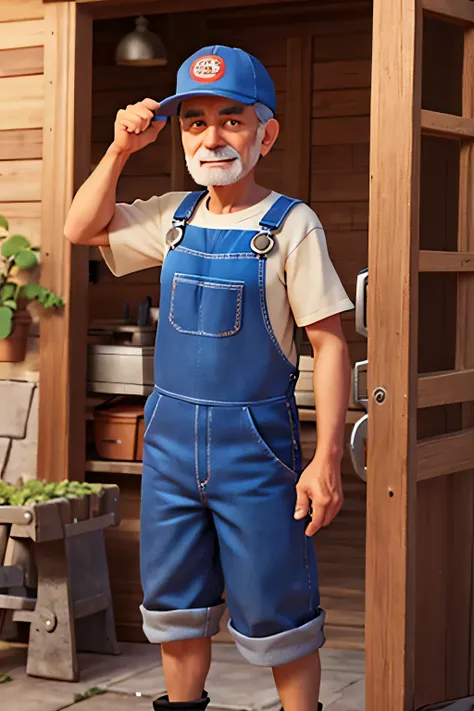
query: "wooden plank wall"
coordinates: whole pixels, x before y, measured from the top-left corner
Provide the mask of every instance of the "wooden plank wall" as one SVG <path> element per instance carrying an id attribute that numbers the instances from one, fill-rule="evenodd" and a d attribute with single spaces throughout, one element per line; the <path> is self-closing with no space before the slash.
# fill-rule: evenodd
<path id="1" fill-rule="evenodd" d="M 8 0 L 0 0 L 0 95 L 2 99 L 2 109 L 0 113 L 0 213 L 6 216 L 13 232 L 23 234 L 32 240 L 37 246 L 40 242 L 42 151 L 42 141 L 44 98 L 43 62 L 44 26 L 42 0 L 20 0 L 13 3 Z M 31 338 L 26 362 L 19 364 L 0 364 L 0 378 L 21 377 L 28 371 L 33 372 L 38 370 L 38 338 Z"/>
<path id="2" fill-rule="evenodd" d="M 278 118 L 283 129 L 274 150 L 259 166 L 259 181 L 270 188 L 303 198 L 318 213 L 327 232 L 330 254 L 349 294 L 353 299 L 357 272 L 367 265 L 369 120 L 370 93 L 371 21 L 369 10 L 365 12 L 297 15 L 292 7 L 268 10 L 243 8 L 225 11 L 150 17 L 151 27 L 160 33 L 171 52 L 168 68 L 138 70 L 114 67 L 114 45 L 131 26 L 130 20 L 97 21 L 94 29 L 93 162 L 97 162 L 111 139 L 114 114 L 120 107 L 148 95 L 158 99 L 172 90 L 176 68 L 186 56 L 203 45 L 217 43 L 240 47 L 256 55 L 267 66 L 275 82 L 278 95 Z M 328 642 L 334 646 L 362 648 L 364 643 L 365 485 L 357 479 L 347 455 L 342 462 L 346 503 L 336 522 L 316 536 L 323 604 L 328 611 Z M 140 596 L 138 557 L 139 476 L 120 476 L 123 522 L 118 530 L 109 532 L 109 548 L 113 583 L 115 612 L 121 638 L 142 639 L 139 610 Z M 154 146 L 131 158 L 119 186 L 119 199 L 127 201 L 189 186 L 183 183 L 182 157 L 168 127 Z M 133 310 L 139 299 L 149 295 L 158 300 L 158 269 L 115 280 L 103 265 L 97 265 L 90 291 L 90 317 L 120 316 L 123 300 L 129 299 Z M 354 361 L 366 358 L 367 341 L 355 333 L 353 312 L 344 316 L 344 327 Z M 315 442 L 314 426 L 307 424 L 303 432 L 305 458 L 311 457 Z M 287 124 L 300 137 L 297 143 L 286 133 Z M 182 178 L 172 174 L 178 165 Z M 346 441 L 353 426 L 347 425 Z M 180 43 L 175 40 L 179 28 Z M 126 579 L 121 573 L 126 565 Z"/>
<path id="3" fill-rule="evenodd" d="M 371 57 L 371 16 L 338 22 L 323 26 L 321 33 L 313 36 L 313 73 L 311 151 L 311 206 L 319 216 L 326 231 L 329 251 L 337 271 L 350 297 L 354 299 L 357 274 L 368 265 L 369 132 Z M 343 314 L 344 332 L 349 344 L 352 363 L 365 359 L 367 351 L 367 340 L 355 332 L 354 313 Z"/>

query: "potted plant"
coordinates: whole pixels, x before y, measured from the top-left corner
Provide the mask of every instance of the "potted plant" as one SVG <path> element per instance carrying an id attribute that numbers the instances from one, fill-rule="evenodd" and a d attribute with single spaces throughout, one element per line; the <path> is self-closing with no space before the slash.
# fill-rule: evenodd
<path id="1" fill-rule="evenodd" d="M 29 301 L 38 300 L 45 308 L 60 307 L 64 305 L 62 300 L 59 296 L 38 284 L 32 281 L 22 285 L 17 282 L 16 278 L 21 270 L 31 270 L 38 265 L 38 247 L 34 247 L 27 238 L 19 234 L 9 235 L 9 225 L 7 220 L 0 214 L 0 228 L 4 228 L 0 238 L 0 361 L 19 362 L 25 359 L 30 324 L 32 319 L 26 307 Z"/>

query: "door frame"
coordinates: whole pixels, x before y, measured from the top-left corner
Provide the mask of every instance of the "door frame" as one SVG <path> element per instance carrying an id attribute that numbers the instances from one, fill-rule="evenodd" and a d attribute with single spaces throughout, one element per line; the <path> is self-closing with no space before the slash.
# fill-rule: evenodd
<path id="1" fill-rule="evenodd" d="M 418 252 L 421 107 L 421 2 L 443 8 L 452 3 L 468 7 L 467 0 L 374 0 L 374 32 L 372 79 L 369 247 L 368 346 L 369 364 L 369 428 L 367 506 L 366 675 L 367 711 L 414 711 L 416 481 L 419 476 L 420 447 L 416 438 L 416 417 L 420 384 L 416 368 L 418 302 L 417 283 L 419 269 L 433 263 L 438 258 Z M 136 2 L 128 0 L 45 0 L 45 102 L 42 223 L 42 281 L 65 297 L 66 307 L 62 316 L 44 314 L 41 318 L 40 359 L 40 420 L 38 438 L 38 477 L 46 480 L 83 479 L 85 468 L 85 435 L 88 254 L 85 248 L 72 246 L 63 239 L 63 226 L 74 192 L 90 173 L 90 151 L 92 82 L 92 19 L 132 16 L 140 12 L 165 13 L 195 9 L 195 0 Z M 440 384 L 425 378 L 423 396 L 436 405 Z M 255 5 L 289 0 L 227 0 L 226 6 Z M 200 9 L 221 7 L 221 0 L 205 0 Z M 374 396 L 378 388 L 384 388 L 385 397 L 379 405 Z M 474 251 L 465 231 L 462 249 Z M 349 2 L 337 4 L 339 9 L 354 6 Z M 474 367 L 467 355 L 464 367 Z M 465 329 L 472 329 L 472 317 Z M 398 249 L 393 251 L 394 234 Z"/>
<path id="2" fill-rule="evenodd" d="M 46 109 L 44 131 L 44 193 L 42 211 L 43 280 L 65 296 L 66 306 L 63 317 L 43 316 L 41 324 L 40 355 L 40 408 L 38 477 L 50 480 L 83 479 L 85 468 L 85 438 L 87 306 L 88 260 L 87 250 L 68 244 L 62 236 L 65 219 L 74 192 L 89 175 L 92 89 L 92 20 L 134 15 L 157 10 L 156 2 L 133 3 L 128 0 L 43 0 L 45 8 L 45 65 Z M 374 362 L 375 341 L 384 333 L 385 349 L 397 349 L 399 369 L 389 375 L 372 370 L 369 388 L 381 384 L 387 389 L 390 405 L 379 410 L 376 417 L 371 403 L 372 441 L 396 422 L 402 448 L 393 448 L 393 466 L 387 469 L 384 484 L 379 478 L 377 488 L 368 487 L 369 532 L 387 534 L 387 524 L 375 506 L 380 491 L 391 485 L 396 495 L 387 499 L 387 518 L 403 530 L 408 524 L 408 501 L 413 506 L 413 487 L 408 491 L 407 458 L 413 468 L 413 400 L 404 398 L 407 391 L 413 392 L 414 374 L 408 353 L 413 351 L 416 326 L 413 316 L 414 294 L 399 288 L 401 272 L 412 276 L 415 262 L 411 237 L 416 228 L 413 209 L 402 216 L 390 214 L 396 222 L 402 221 L 404 246 L 396 271 L 385 264 L 384 275 L 374 269 L 376 257 L 383 245 L 379 205 L 382 199 L 382 186 L 372 180 L 371 203 L 371 281 L 369 293 L 369 358 Z M 389 559 L 383 570 L 378 571 L 374 558 L 376 551 L 369 546 L 367 559 L 372 572 L 368 576 L 368 624 L 367 711 L 410 711 L 413 624 L 408 614 L 411 602 L 405 599 L 393 612 L 403 631 L 391 638 L 392 626 L 382 614 L 393 602 L 388 584 L 392 576 L 400 574 L 400 580 L 411 581 L 411 571 L 399 555 Z M 404 162 L 411 163 L 412 138 L 415 130 L 414 120 L 407 108 L 404 127 L 409 129 L 407 136 L 396 124 L 385 123 L 394 99 L 389 96 L 385 104 L 376 108 L 379 113 L 378 123 L 373 124 L 371 142 L 378 136 L 398 135 Z M 386 0 L 374 0 L 380 34 L 389 29 L 392 35 L 414 45 L 414 26 L 407 21 L 395 32 L 389 19 L 396 10 L 394 1 L 389 11 Z M 372 305 L 383 295 L 385 278 L 396 289 L 389 319 L 390 329 L 375 319 Z M 161 13 L 194 10 L 195 0 L 165 0 L 158 5 Z M 406 109 L 413 94 L 414 78 L 405 62 L 398 67 L 397 79 L 408 82 L 404 100 Z M 400 683 L 381 662 L 380 653 L 396 656 L 404 682 L 401 694 Z M 394 49 L 395 41 L 376 47 L 382 64 Z M 378 466 L 383 454 L 369 447 L 369 470 Z M 263 0 L 228 0 L 227 6 L 258 5 Z M 200 9 L 220 8 L 221 0 L 205 0 Z M 415 197 L 411 192 L 411 186 L 407 180 L 403 185 L 409 205 Z M 373 174 L 383 156 L 372 155 L 371 170 Z M 394 336 L 400 321 L 403 326 L 401 339 Z M 411 531 L 406 530 L 405 549 L 412 540 Z M 394 702 L 387 706 L 387 688 Z M 404 4 L 412 5 L 416 0 L 404 0 Z M 50 185 L 59 186 L 52 192 Z"/>
<path id="3" fill-rule="evenodd" d="M 417 384 L 418 257 L 421 96 L 421 3 L 417 0 L 394 2 L 374 0 L 370 152 L 368 333 L 368 391 L 369 397 L 367 483 L 366 619 L 366 711 L 413 711 L 414 687 L 415 603 L 416 436 Z"/>
<path id="4" fill-rule="evenodd" d="M 474 184 L 474 4 L 469 0 L 374 0 L 371 129 L 368 322 L 368 386 L 369 396 L 366 612 L 367 711 L 411 711 L 419 706 L 474 694 L 473 654 L 474 520 Z M 456 252 L 419 250 L 420 180 L 421 134 L 460 141 L 459 218 Z M 463 28 L 462 116 L 421 109 L 423 14 Z M 451 371 L 418 374 L 418 282 L 421 273 L 456 274 L 457 288 L 456 327 L 455 359 Z M 418 440 L 417 419 L 418 409 L 459 405 L 458 431 Z M 417 552 L 422 554 L 415 569 Z"/>

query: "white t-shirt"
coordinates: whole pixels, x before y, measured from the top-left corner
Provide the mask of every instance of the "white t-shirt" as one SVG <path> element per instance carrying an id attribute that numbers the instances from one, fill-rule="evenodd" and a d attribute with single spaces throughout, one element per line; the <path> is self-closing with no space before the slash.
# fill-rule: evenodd
<path id="1" fill-rule="evenodd" d="M 329 257 L 324 231 L 316 214 L 306 204 L 298 204 L 290 212 L 276 235 L 276 246 L 267 257 L 266 294 L 268 313 L 273 330 L 282 350 L 292 363 L 296 363 L 297 357 L 294 341 L 294 321 L 301 328 L 333 315 L 353 308 Z M 165 237 L 172 224 L 173 214 L 187 193 L 175 192 L 144 201 L 138 200 L 131 204 L 118 204 L 109 228 L 110 246 L 101 250 L 105 260 L 115 276 L 121 276 L 144 269 L 162 265 L 167 251 Z M 190 221 L 195 226 L 211 229 L 257 230 L 260 220 L 280 195 L 274 192 L 255 205 L 243 210 L 222 215 L 212 214 L 207 208 L 206 200 L 201 201 Z"/>

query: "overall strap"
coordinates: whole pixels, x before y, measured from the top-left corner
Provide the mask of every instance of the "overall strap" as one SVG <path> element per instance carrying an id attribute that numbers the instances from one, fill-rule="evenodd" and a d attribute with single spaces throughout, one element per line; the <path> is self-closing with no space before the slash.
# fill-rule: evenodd
<path id="1" fill-rule="evenodd" d="M 266 213 L 260 221 L 259 225 L 266 231 L 274 232 L 278 230 L 289 213 L 295 205 L 301 203 L 301 200 L 294 199 L 284 196 L 280 196 Z"/>
<path id="2" fill-rule="evenodd" d="M 207 193 L 208 190 L 192 192 L 186 195 L 176 210 L 173 217 L 173 222 L 188 222 L 192 216 L 198 204 Z"/>

